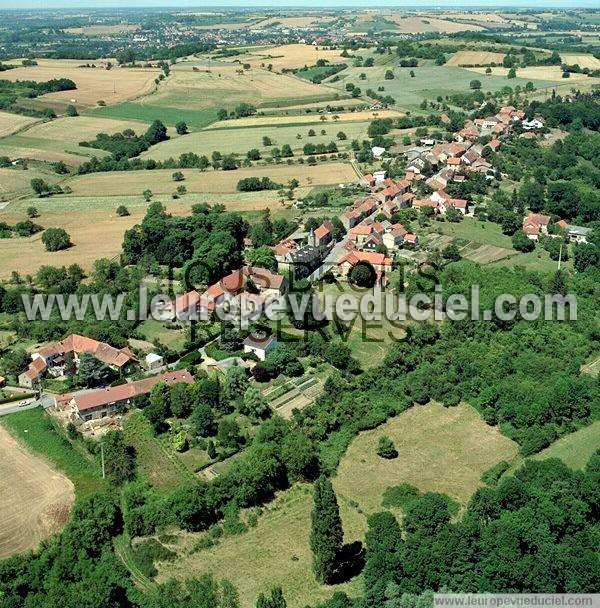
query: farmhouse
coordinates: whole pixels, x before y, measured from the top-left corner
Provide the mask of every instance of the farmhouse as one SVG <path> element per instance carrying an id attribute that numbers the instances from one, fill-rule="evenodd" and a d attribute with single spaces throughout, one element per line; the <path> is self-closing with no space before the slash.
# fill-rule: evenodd
<path id="1" fill-rule="evenodd" d="M 347 276 L 352 268 L 361 263 L 365 263 L 371 265 L 375 271 L 377 276 L 377 282 L 380 282 L 384 273 L 392 271 L 392 259 L 381 253 L 369 252 L 351 251 L 339 259 L 337 265 L 337 271 L 340 276 Z"/>
<path id="2" fill-rule="evenodd" d="M 548 234 L 548 226 L 553 221 L 551 217 L 543 214 L 531 213 L 523 219 L 523 230 L 529 239 L 534 240 L 538 240 L 541 234 Z"/>
<path id="3" fill-rule="evenodd" d="M 149 394 L 155 385 L 162 382 L 170 386 L 179 383 L 193 384 L 195 378 L 186 370 L 177 370 L 132 382 L 76 395 L 64 395 L 55 398 L 55 405 L 57 409 L 69 408 L 71 419 L 85 422 L 111 416 L 117 413 L 119 407 L 131 403 L 132 399 L 139 396 Z"/>
<path id="4" fill-rule="evenodd" d="M 28 370 L 19 375 L 19 385 L 31 389 L 46 373 L 54 378 L 75 373 L 79 364 L 81 353 L 88 353 L 115 371 L 122 371 L 132 364 L 137 362 L 137 358 L 128 348 L 118 349 L 108 344 L 77 334 L 72 334 L 61 341 L 46 346 L 31 354 L 32 360 Z"/>

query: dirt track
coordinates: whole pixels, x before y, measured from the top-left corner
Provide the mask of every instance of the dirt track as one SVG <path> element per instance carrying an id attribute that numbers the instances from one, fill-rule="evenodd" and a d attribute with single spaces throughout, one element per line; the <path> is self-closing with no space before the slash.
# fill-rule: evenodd
<path id="1" fill-rule="evenodd" d="M 74 499 L 74 487 L 70 480 L 50 467 L 41 459 L 31 454 L 9 434 L 7 430 L 0 425 L 0 558 L 36 548 L 41 540 L 62 529 L 68 519 Z"/>

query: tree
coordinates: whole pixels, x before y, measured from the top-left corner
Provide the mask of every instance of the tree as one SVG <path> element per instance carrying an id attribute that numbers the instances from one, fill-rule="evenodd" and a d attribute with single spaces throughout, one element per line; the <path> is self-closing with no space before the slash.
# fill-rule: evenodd
<path id="1" fill-rule="evenodd" d="M 343 532 L 338 503 L 331 483 L 328 478 L 321 475 L 314 484 L 313 507 L 311 515 L 311 524 L 310 545 L 313 555 L 313 567 L 317 580 L 322 583 L 328 583 L 332 581 L 336 570 L 338 556 L 343 545 Z"/>
<path id="2" fill-rule="evenodd" d="M 159 382 L 151 389 L 149 400 L 149 405 L 142 412 L 152 425 L 155 433 L 159 434 L 167 430 L 166 419 L 171 415 L 170 396 L 170 387 L 163 382 Z"/>
<path id="3" fill-rule="evenodd" d="M 263 136 L 262 141 L 264 147 L 269 147 L 273 145 L 273 143 L 270 137 L 266 136 Z"/>
<path id="4" fill-rule="evenodd" d="M 135 449 L 125 442 L 123 431 L 111 430 L 106 433 L 102 439 L 102 444 L 104 447 L 104 457 L 106 477 L 112 485 L 119 486 L 126 482 L 134 479 L 136 470 Z"/>
<path id="5" fill-rule="evenodd" d="M 288 144 L 283 144 L 281 148 L 281 156 L 284 158 L 289 158 L 294 156 L 293 152 L 290 145 Z"/>
<path id="6" fill-rule="evenodd" d="M 59 251 L 71 247 L 72 245 L 69 234 L 62 228 L 48 228 L 43 232 L 41 239 L 47 251 L 52 251 L 50 252 Z"/>
<path id="7" fill-rule="evenodd" d="M 151 190 L 149 189 L 147 189 L 143 191 L 142 195 L 144 198 L 146 202 L 150 202 L 153 196 L 153 194 Z"/>
<path id="8" fill-rule="evenodd" d="M 1 368 L 6 375 L 15 377 L 27 368 L 31 360 L 31 356 L 23 349 L 17 348 L 15 349 L 4 352 L 0 358 L 0 364 Z"/>
<path id="9" fill-rule="evenodd" d="M 237 400 L 245 394 L 248 384 L 245 369 L 238 365 L 233 365 L 227 369 L 225 384 L 225 393 L 228 399 L 232 401 Z"/>
<path id="10" fill-rule="evenodd" d="M 395 79 L 394 78 L 394 74 L 392 70 L 386 70 L 384 77 L 384 79 L 389 80 Z"/>
<path id="11" fill-rule="evenodd" d="M 393 459 L 397 457 L 398 453 L 395 448 L 394 444 L 390 438 L 386 436 L 383 436 L 379 438 L 377 453 L 380 457 L 387 459 Z"/>
<path id="12" fill-rule="evenodd" d="M 481 89 L 482 85 L 481 81 L 476 79 L 472 79 L 469 84 L 470 88 L 474 90 L 478 90 Z"/>
<path id="13" fill-rule="evenodd" d="M 221 162 L 221 168 L 226 171 L 233 170 L 237 170 L 238 166 L 237 160 L 234 154 L 231 154 L 224 156 Z"/>
<path id="14" fill-rule="evenodd" d="M 26 212 L 28 217 L 31 218 L 35 218 L 39 217 L 39 213 L 36 207 L 32 206 L 28 207 Z"/>
<path id="15" fill-rule="evenodd" d="M 172 176 L 173 181 L 180 182 L 178 181 L 183 181 L 185 178 L 184 174 L 180 171 L 177 171 L 173 173 Z"/>
<path id="16" fill-rule="evenodd" d="M 492 68 L 488 66 L 485 71 L 486 75 L 490 75 L 492 72 Z"/>
<path id="17" fill-rule="evenodd" d="M 192 413 L 192 403 L 191 396 L 188 389 L 188 385 L 184 383 L 176 383 L 170 386 L 170 401 L 172 414 L 179 418 L 186 418 Z"/>
<path id="18" fill-rule="evenodd" d="M 249 263 L 253 266 L 268 269 L 272 271 L 276 271 L 278 264 L 273 249 L 266 245 L 247 251 L 247 256 Z"/>
<path id="19" fill-rule="evenodd" d="M 88 387 L 92 387 L 105 386 L 115 378 L 115 373 L 106 364 L 99 360 L 89 353 L 83 351 L 79 358 L 79 364 L 77 374 L 77 378 L 78 384 Z"/>
<path id="20" fill-rule="evenodd" d="M 66 115 L 70 117 L 75 117 L 79 116 L 78 112 L 75 106 L 73 105 L 68 105 L 66 109 Z"/>
<path id="21" fill-rule="evenodd" d="M 339 131 L 337 135 L 337 139 L 341 141 L 345 141 L 347 139 L 347 135 L 342 131 Z"/>
<path id="22" fill-rule="evenodd" d="M 130 216 L 130 213 L 128 210 L 124 205 L 120 205 L 116 210 L 116 214 L 120 217 Z"/>
<path id="23" fill-rule="evenodd" d="M 521 220 L 519 216 L 515 213 L 509 211 L 504 214 L 501 222 L 501 226 L 503 234 L 509 235 L 513 235 L 521 226 Z"/>
<path id="24" fill-rule="evenodd" d="M 175 127 L 178 135 L 184 135 L 188 133 L 189 131 L 186 122 L 182 121 L 181 121 L 177 123 L 176 123 Z"/>
<path id="25" fill-rule="evenodd" d="M 202 437 L 209 437 L 214 436 L 217 430 L 217 427 L 214 415 L 212 409 L 208 403 L 200 403 L 192 410 L 191 421 L 194 426 L 196 434 Z"/>
<path id="26" fill-rule="evenodd" d="M 39 178 L 33 178 L 30 183 L 32 190 L 40 197 L 45 196 L 50 193 L 50 187 L 43 179 Z"/>
<path id="27" fill-rule="evenodd" d="M 509 79 L 513 79 L 516 78 L 516 69 L 513 67 L 511 67 L 508 72 L 507 74 L 507 78 Z"/>
<path id="28" fill-rule="evenodd" d="M 359 262 L 350 270 L 348 277 L 350 282 L 360 287 L 370 288 L 374 286 L 376 278 L 376 274 L 372 266 L 366 262 Z"/>
<path id="29" fill-rule="evenodd" d="M 527 236 L 522 230 L 517 230 L 514 234 L 512 238 L 512 242 L 513 248 L 519 251 L 526 252 L 532 251 L 535 247 L 534 242 L 530 239 Z"/>
<path id="30" fill-rule="evenodd" d="M 443 258 L 451 262 L 455 262 L 461 260 L 461 255 L 459 250 L 456 244 L 450 243 L 442 252 Z"/>
<path id="31" fill-rule="evenodd" d="M 256 161 L 261 159 L 261 155 L 259 149 L 255 148 L 250 150 L 247 153 L 247 158 L 250 160 Z"/>
<path id="32" fill-rule="evenodd" d="M 150 147 L 157 144 L 168 139 L 167 129 L 163 123 L 159 120 L 155 120 L 150 126 L 146 132 L 144 138 L 147 142 Z"/>
<path id="33" fill-rule="evenodd" d="M 262 419 L 268 417 L 270 413 L 270 409 L 260 390 L 255 385 L 249 386 L 244 394 L 243 400 L 239 408 L 241 413 L 256 419 Z"/>
<path id="34" fill-rule="evenodd" d="M 226 449 L 237 450 L 243 443 L 243 438 L 241 435 L 240 428 L 237 422 L 231 418 L 222 418 L 218 425 L 217 439 L 222 447 Z"/>

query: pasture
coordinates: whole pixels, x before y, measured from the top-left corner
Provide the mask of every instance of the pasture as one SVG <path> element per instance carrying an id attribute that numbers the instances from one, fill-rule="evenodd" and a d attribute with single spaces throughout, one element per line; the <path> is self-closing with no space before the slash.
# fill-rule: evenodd
<path id="1" fill-rule="evenodd" d="M 30 181 L 34 178 L 41 178 L 45 180 L 49 183 L 53 183 L 57 182 L 59 176 L 49 170 L 33 167 L 26 170 L 20 167 L 13 168 L 0 168 L 0 201 L 5 200 L 10 196 L 26 194 L 30 191 Z M 6 153 L 4 148 L 0 146 L 0 155 L 5 155 Z M 3 219 L 5 209 L 0 209 L 0 219 Z"/>
<path id="2" fill-rule="evenodd" d="M 65 103 L 72 103 L 79 108 L 85 108 L 95 106 L 99 100 L 103 100 L 106 104 L 115 104 L 136 98 L 153 90 L 155 86 L 154 79 L 159 75 L 159 70 L 155 68 L 120 68 L 115 66 L 110 71 L 98 62 L 95 67 L 79 67 L 88 63 L 82 60 L 66 60 L 38 59 L 38 66 L 20 67 L 3 73 L 3 78 L 11 81 L 22 80 L 46 81 L 56 78 L 70 78 L 77 84 L 77 90 L 65 91 L 47 94 L 38 99 L 49 101 L 57 101 Z"/>
<path id="3" fill-rule="evenodd" d="M 217 580 L 227 577 L 238 589 L 241 608 L 250 608 L 255 605 L 258 594 L 276 585 L 282 585 L 287 604 L 291 608 L 302 608 L 312 602 L 325 601 L 334 591 L 343 591 L 354 597 L 361 591 L 361 577 L 342 585 L 330 586 L 319 585 L 315 580 L 311 565 L 312 555 L 309 545 L 310 523 L 310 514 L 312 507 L 312 488 L 306 485 L 298 485 L 282 493 L 265 508 L 256 526 L 239 535 L 222 537 L 214 547 L 189 551 L 201 535 L 186 535 L 186 550 L 174 561 L 158 564 L 160 582 L 172 577 L 181 578 L 196 576 L 205 573 L 212 573 Z M 340 501 L 340 510 L 343 521 L 346 543 L 361 538 L 364 525 L 362 517 Z"/>
<path id="4" fill-rule="evenodd" d="M 313 115 L 313 122 L 285 125 L 265 126 L 211 129 L 192 133 L 180 138 L 162 142 L 143 153 L 141 158 L 150 158 L 158 161 L 173 158 L 177 159 L 183 152 L 192 152 L 210 157 L 214 150 L 226 154 L 236 153 L 243 157 L 251 149 L 257 148 L 263 157 L 268 156 L 272 147 L 280 147 L 286 143 L 291 147 L 295 154 L 302 153 L 303 146 L 308 143 L 317 144 L 327 144 L 334 140 L 339 150 L 349 149 L 352 139 L 366 139 L 369 121 L 346 122 L 341 125 L 331 120 L 323 122 Z M 263 137 L 270 137 L 273 146 L 263 146 Z M 344 141 L 337 140 L 337 135 L 341 130 L 347 137 Z M 314 136 L 308 135 L 311 130 L 315 132 Z"/>
<path id="5" fill-rule="evenodd" d="M 465 66 L 471 66 L 496 64 L 501 66 L 505 55 L 501 53 L 486 51 L 458 51 L 451 56 L 447 61 L 445 65 L 458 67 Z"/>
<path id="6" fill-rule="evenodd" d="M 517 78 L 508 80 L 509 83 L 518 84 L 514 81 L 521 79 L 532 80 L 536 85 L 536 81 L 556 81 L 561 82 L 582 81 L 588 81 L 591 83 L 599 83 L 600 79 L 596 78 L 591 78 L 582 73 L 571 73 L 570 78 L 566 80 L 562 78 L 563 71 L 560 66 L 532 66 L 524 68 L 517 68 L 516 71 Z M 484 89 L 488 90 L 487 82 L 490 77 L 506 77 L 509 71 L 509 68 L 499 67 L 493 67 L 491 75 L 485 75 L 486 68 L 475 68 L 468 68 L 469 71 L 484 75 L 486 79 L 482 81 Z M 544 85 L 537 85 L 538 87 L 549 86 L 547 83 Z"/>
<path id="7" fill-rule="evenodd" d="M 269 105 L 273 106 L 332 100 L 339 96 L 338 92 L 326 86 L 319 86 L 292 76 L 277 74 L 262 69 L 242 70 L 235 66 L 220 64 L 209 69 L 204 65 L 197 62 L 182 62 L 173 67 L 171 74 L 160 86 L 155 93 L 142 99 L 139 103 L 189 110 L 204 110 L 224 107 L 232 110 L 237 104 L 244 102 L 258 106 Z"/>
<path id="8" fill-rule="evenodd" d="M 29 550 L 35 550 L 41 541 L 51 535 L 60 531 L 68 520 L 75 495 L 73 483 L 65 476 L 23 447 L 4 427 L 0 426 L 0 443 L 2 447 L 0 454 L 0 511 L 2 515 L 0 522 L 0 558 L 5 558 L 16 553 L 23 553 Z"/>
<path id="9" fill-rule="evenodd" d="M 357 176 L 349 163 L 333 162 L 312 167 L 305 165 L 274 165 L 258 166 L 230 171 L 210 171 L 202 172 L 196 169 L 182 169 L 185 179 L 182 183 L 190 193 L 234 193 L 239 180 L 250 177 L 268 177 L 275 182 L 284 184 L 295 177 L 300 183 L 300 187 L 336 184 L 357 181 Z M 100 192 L 105 196 L 122 196 L 141 195 L 144 190 L 148 189 L 157 194 L 167 194 L 173 192 L 176 186 L 172 179 L 173 170 L 155 170 L 153 171 L 137 171 L 100 173 L 76 176 L 67 181 L 75 196 L 95 196 Z M 278 200 L 277 191 L 263 191 L 262 196 L 264 202 Z"/>
<path id="10" fill-rule="evenodd" d="M 502 460 L 510 461 L 517 456 L 518 448 L 516 443 L 502 435 L 497 428 L 488 426 L 473 407 L 465 404 L 447 408 L 435 402 L 424 406 L 415 406 L 374 430 L 363 432 L 352 442 L 340 462 L 333 484 L 340 501 L 352 501 L 366 515 L 382 510 L 381 499 L 386 488 L 403 483 L 413 485 L 423 492 L 431 491 L 444 493 L 464 507 L 474 492 L 483 485 L 480 479 L 482 474 L 493 465 Z M 379 437 L 388 436 L 394 443 L 399 454 L 396 459 L 386 460 L 376 454 Z"/>
<path id="11" fill-rule="evenodd" d="M 46 122 L 41 122 L 21 131 L 18 135 L 14 135 L 0 139 L 0 154 L 5 154 L 12 158 L 24 158 L 43 161 L 54 162 L 62 161 L 68 164 L 77 166 L 92 156 L 102 157 L 109 154 L 105 151 L 78 145 L 83 141 L 93 141 L 98 133 L 113 134 L 128 129 L 133 129 L 137 134 L 141 134 L 149 127 L 148 123 L 137 121 L 125 121 L 95 117 L 79 116 L 77 117 L 65 117 Z M 175 130 L 171 128 L 169 136 L 176 136 Z"/>
<path id="12" fill-rule="evenodd" d="M 588 68 L 592 70 L 600 69 L 600 59 L 589 54 L 578 54 L 564 53 L 560 55 L 563 61 L 563 62 L 569 65 L 573 65 L 577 64 L 582 68 Z"/>
<path id="13" fill-rule="evenodd" d="M 532 457 L 535 461 L 550 458 L 559 458 L 568 466 L 574 469 L 581 469 L 585 467 L 590 458 L 600 447 L 600 421 L 596 421 L 591 424 L 575 432 L 561 437 L 548 447 Z"/>
<path id="14" fill-rule="evenodd" d="M 8 112 L 0 111 L 0 138 L 16 132 L 36 122 L 39 119 L 13 114 Z"/>
<path id="15" fill-rule="evenodd" d="M 330 84 L 344 90 L 347 83 L 351 82 L 360 88 L 364 93 L 367 89 L 377 90 L 380 85 L 385 87 L 383 94 L 392 96 L 396 101 L 397 106 L 413 110 L 417 110 L 423 99 L 434 100 L 439 96 L 444 98 L 454 93 L 464 93 L 470 91 L 470 83 L 474 78 L 473 70 L 450 66 L 425 65 L 415 68 L 402 68 L 388 65 L 369 68 L 349 68 L 339 74 L 340 80 Z M 523 87 L 529 79 L 522 77 L 517 71 L 517 78 L 509 79 L 505 76 L 493 74 L 482 79 L 483 91 L 496 91 L 507 85 L 513 87 L 517 85 Z M 550 80 L 534 80 L 534 85 L 539 88 L 552 85 Z M 389 68 L 393 71 L 395 78 L 391 80 L 385 80 L 384 75 Z M 360 73 L 366 73 L 366 80 L 359 80 Z M 409 76 L 412 70 L 416 76 Z"/>

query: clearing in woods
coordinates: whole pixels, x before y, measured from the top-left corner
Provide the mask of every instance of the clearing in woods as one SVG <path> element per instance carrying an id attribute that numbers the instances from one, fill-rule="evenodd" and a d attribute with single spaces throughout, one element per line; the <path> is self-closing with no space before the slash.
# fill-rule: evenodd
<path id="1" fill-rule="evenodd" d="M 337 162 L 317 165 L 313 167 L 306 165 L 267 165 L 228 171 L 211 171 L 201 172 L 196 169 L 181 170 L 185 177 L 183 183 L 189 192 L 210 193 L 232 193 L 236 191 L 238 181 L 250 177 L 268 177 L 276 183 L 285 184 L 294 178 L 298 180 L 301 186 L 331 185 L 357 181 L 357 177 L 351 165 Z M 76 196 L 93 196 L 102 192 L 104 196 L 139 195 L 148 188 L 154 193 L 162 194 L 174 192 L 177 184 L 172 180 L 173 170 L 162 170 L 150 171 L 133 171 L 89 174 L 74 177 L 67 182 Z M 276 191 L 266 191 L 262 193 L 265 201 L 272 201 L 278 199 Z"/>
<path id="2" fill-rule="evenodd" d="M 68 520 L 75 495 L 73 483 L 66 477 L 48 465 L 45 461 L 29 452 L 0 425 L 0 490 L 0 558 L 5 558 L 13 554 L 36 549 L 40 541 L 61 530 Z"/>
<path id="3" fill-rule="evenodd" d="M 176 560 L 158 564 L 160 583 L 171 577 L 180 578 L 198 576 L 205 573 L 212 573 L 218 581 L 224 577 L 232 582 L 238 590 L 241 608 L 254 607 L 259 593 L 276 585 L 281 585 L 289 608 L 302 608 L 312 602 L 325 601 L 336 591 L 342 591 L 355 598 L 362 589 L 360 576 L 343 585 L 329 586 L 321 585 L 316 582 L 312 568 L 312 555 L 309 544 L 310 516 L 313 501 L 311 485 L 297 485 L 287 491 L 280 493 L 277 498 L 266 506 L 255 527 L 249 528 L 244 534 L 222 538 L 212 548 L 189 551 L 202 535 L 194 534 L 185 536 L 185 548 L 178 545 L 171 548 L 184 551 Z M 363 526 L 362 517 L 340 501 L 340 510 L 343 521 L 346 543 L 360 539 Z"/>
<path id="4" fill-rule="evenodd" d="M 489 65 L 493 63 L 501 66 L 505 55 L 500 53 L 485 51 L 458 51 L 451 56 L 447 61 L 445 65 L 450 66 L 472 66 Z"/>
<path id="5" fill-rule="evenodd" d="M 155 87 L 154 80 L 159 75 L 159 70 L 155 68 L 125 68 L 113 67 L 110 71 L 98 63 L 95 68 L 78 67 L 85 63 L 81 60 L 65 60 L 37 59 L 38 65 L 29 67 L 21 67 L 3 72 L 2 78 L 12 81 L 21 80 L 46 81 L 58 78 L 67 78 L 73 80 L 77 86 L 76 90 L 64 91 L 43 95 L 39 100 L 52 101 L 56 100 L 65 103 L 74 103 L 78 108 L 95 106 L 101 99 L 107 104 L 121 103 L 150 92 Z"/>
<path id="6" fill-rule="evenodd" d="M 600 447 L 600 421 L 596 421 L 591 424 L 573 433 L 564 436 L 560 438 L 548 447 L 532 457 L 533 459 L 538 460 L 550 458 L 559 458 L 568 466 L 574 469 L 581 469 L 585 467 L 591 457 Z"/>
<path id="7" fill-rule="evenodd" d="M 338 499 L 352 501 L 367 516 L 382 509 L 381 499 L 386 488 L 403 483 L 413 485 L 423 492 L 430 491 L 444 493 L 464 507 L 474 492 L 484 485 L 481 481 L 482 474 L 491 467 L 502 460 L 510 461 L 517 457 L 518 447 L 516 443 L 501 434 L 498 428 L 488 426 L 475 409 L 465 403 L 454 407 L 445 407 L 437 403 L 430 403 L 425 406 L 414 406 L 376 429 L 361 433 L 351 444 L 340 462 L 337 475 L 333 480 Z M 387 460 L 377 455 L 378 440 L 381 436 L 387 436 L 392 440 L 399 455 L 396 459 Z"/>
<path id="8" fill-rule="evenodd" d="M 20 130 L 24 127 L 34 123 L 40 119 L 9 113 L 9 112 L 0 111 L 0 137 L 4 137 Z"/>

